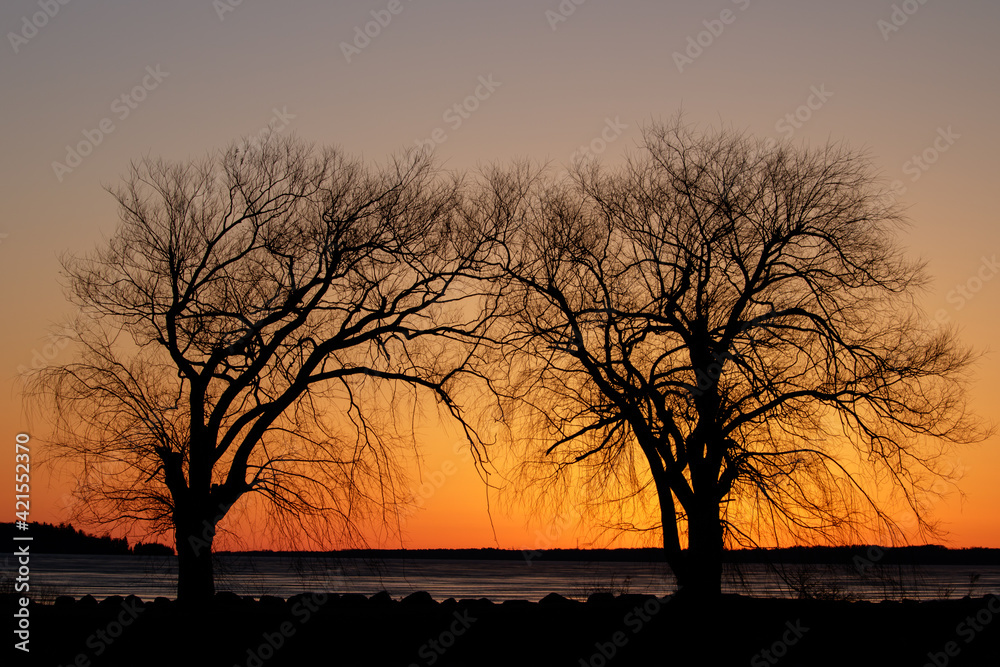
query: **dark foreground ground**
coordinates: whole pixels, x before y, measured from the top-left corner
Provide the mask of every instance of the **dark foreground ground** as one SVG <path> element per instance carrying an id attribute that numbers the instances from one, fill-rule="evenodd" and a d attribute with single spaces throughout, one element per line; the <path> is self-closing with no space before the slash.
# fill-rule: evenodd
<path id="1" fill-rule="evenodd" d="M 711 606 L 644 596 L 594 595 L 586 604 L 551 596 L 540 602 L 434 601 L 419 592 L 400 602 L 382 594 L 371 597 L 304 594 L 285 600 L 266 598 L 256 601 L 222 593 L 212 604 L 188 609 L 162 598 L 145 604 L 134 598 L 82 599 L 60 598 L 55 605 L 33 605 L 30 609 L 30 655 L 14 650 L 14 664 L 100 666 L 108 665 L 193 667 L 210 666 L 450 666 L 523 665 L 615 667 L 622 665 L 736 665 L 765 666 L 952 665 L 1000 666 L 1000 598 L 994 596 L 954 601 L 869 603 L 804 600 L 772 600 L 727 596 Z M 8 595 L 4 607 L 13 608 Z"/>

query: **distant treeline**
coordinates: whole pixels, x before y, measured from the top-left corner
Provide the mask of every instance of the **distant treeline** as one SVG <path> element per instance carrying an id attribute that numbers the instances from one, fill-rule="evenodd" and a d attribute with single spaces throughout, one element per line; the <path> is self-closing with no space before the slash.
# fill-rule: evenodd
<path id="1" fill-rule="evenodd" d="M 158 543 L 138 543 L 130 547 L 126 538 L 114 538 L 107 534 L 99 537 L 85 532 L 65 523 L 57 525 L 32 522 L 26 531 L 18 530 L 13 523 L 0 523 L 0 538 L 6 544 L 11 544 L 14 536 L 31 536 L 30 548 L 32 553 L 54 554 L 111 555 L 174 555 L 174 549 Z"/>
<path id="2" fill-rule="evenodd" d="M 884 565 L 911 564 L 934 565 L 1000 565 L 1000 549 L 979 548 L 951 549 L 938 545 L 887 547 L 857 545 L 837 547 L 812 547 L 800 546 L 777 549 L 756 549 L 727 551 L 724 558 L 731 563 L 788 563 L 821 564 L 853 563 L 858 558 Z M 271 551 L 239 552 L 243 555 L 281 556 L 286 555 L 316 556 L 325 555 L 341 558 L 374 559 L 424 559 L 643 562 L 663 561 L 663 550 L 656 548 L 624 549 L 577 549 L 513 550 L 482 548 L 478 549 L 358 549 L 323 552 L 293 552 Z M 18 531 L 13 523 L 1 523 L 0 538 L 8 545 L 14 535 L 31 535 L 31 552 L 55 554 L 174 555 L 174 549 L 158 543 L 129 545 L 126 539 L 91 535 L 68 524 L 31 523 L 28 531 Z"/>
<path id="3" fill-rule="evenodd" d="M 911 564 L 934 565 L 1000 565 L 1000 549 L 979 548 L 951 549 L 938 545 L 887 547 L 858 545 L 838 547 L 793 547 L 777 549 L 756 549 L 729 551 L 724 555 L 727 563 L 789 563 L 822 564 L 855 563 L 855 557 L 883 565 Z M 662 549 L 654 548 L 628 549 L 584 549 L 510 550 L 485 548 L 481 549 L 436 549 L 344 550 L 325 552 L 291 552 L 269 551 L 239 552 L 244 554 L 284 556 L 289 555 L 315 556 L 324 555 L 341 558 L 376 559 L 400 559 L 513 560 L 552 561 L 655 562 L 664 560 Z"/>

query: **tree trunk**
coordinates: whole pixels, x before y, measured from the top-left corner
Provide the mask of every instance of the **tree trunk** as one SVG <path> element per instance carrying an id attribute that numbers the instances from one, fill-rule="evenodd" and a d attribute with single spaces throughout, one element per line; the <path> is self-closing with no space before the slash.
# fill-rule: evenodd
<path id="1" fill-rule="evenodd" d="M 668 550 L 668 561 L 677 578 L 678 592 L 683 597 L 702 600 L 717 598 L 721 595 L 723 544 L 723 532 L 718 502 L 688 513 L 688 547 L 672 558 Z"/>
<path id="2" fill-rule="evenodd" d="M 203 602 L 211 599 L 215 593 L 212 551 L 215 529 L 214 523 L 208 520 L 194 522 L 178 522 L 175 534 L 178 560 L 177 598 L 180 603 Z"/>
<path id="3" fill-rule="evenodd" d="M 680 547 L 678 524 L 675 502 L 668 484 L 662 476 L 654 474 L 654 479 L 658 493 L 665 558 L 673 573 L 679 587 L 689 579 L 686 554 Z"/>

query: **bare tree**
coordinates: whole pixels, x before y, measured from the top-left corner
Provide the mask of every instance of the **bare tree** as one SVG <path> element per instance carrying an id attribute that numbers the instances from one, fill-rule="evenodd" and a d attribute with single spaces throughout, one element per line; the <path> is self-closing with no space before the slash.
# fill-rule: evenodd
<path id="1" fill-rule="evenodd" d="M 964 409 L 963 373 L 973 357 L 957 345 L 951 332 L 932 330 L 913 300 L 926 278 L 924 267 L 905 258 L 894 237 L 902 219 L 892 199 L 881 189 L 865 156 L 836 145 L 813 150 L 770 144 L 733 132 L 697 134 L 679 121 L 646 129 L 643 153 L 612 172 L 593 161 L 578 165 L 562 181 L 525 165 L 488 171 L 472 201 L 473 214 L 489 220 L 505 250 L 491 267 L 505 294 L 504 317 L 495 336 L 504 341 L 503 414 L 513 437 L 563 475 L 583 468 L 588 485 L 608 501 L 650 500 L 658 506 L 665 554 L 682 590 L 699 595 L 719 594 L 724 548 L 741 544 L 776 543 L 784 539 L 844 540 L 880 528 L 898 536 L 901 507 L 927 528 L 925 494 L 946 471 L 941 465 L 946 443 L 974 441 L 983 434 Z"/>
<path id="2" fill-rule="evenodd" d="M 215 592 L 211 550 L 217 524 L 246 494 L 263 499 L 273 516 L 300 521 L 333 519 L 336 525 L 357 527 L 371 510 L 379 520 L 390 517 L 399 500 L 398 451 L 406 436 L 404 408 L 428 394 L 459 420 L 463 411 L 450 393 L 471 351 L 484 308 L 468 286 L 484 241 L 456 216 L 459 183 L 438 173 L 427 156 L 411 153 L 375 169 L 332 150 L 317 151 L 295 139 L 273 135 L 261 142 L 244 141 L 200 163 L 170 164 L 149 158 L 134 166 L 124 184 L 112 190 L 122 222 L 107 244 L 93 254 L 64 261 L 70 297 L 87 315 L 75 321 L 80 354 L 70 363 L 45 369 L 29 381 L 35 396 L 50 399 L 56 430 L 51 442 L 60 454 L 82 465 L 79 492 L 93 518 L 102 522 L 146 521 L 159 531 L 174 533 L 179 562 L 178 598 L 201 600 Z"/>

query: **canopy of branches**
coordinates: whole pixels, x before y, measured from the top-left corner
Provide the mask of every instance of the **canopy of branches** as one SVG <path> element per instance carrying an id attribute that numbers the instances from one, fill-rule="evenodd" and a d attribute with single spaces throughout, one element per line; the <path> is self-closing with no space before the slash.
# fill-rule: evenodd
<path id="1" fill-rule="evenodd" d="M 650 529 L 649 510 L 636 500 L 658 506 L 667 549 L 678 549 L 699 523 L 721 525 L 729 543 L 769 543 L 781 539 L 853 539 L 863 530 L 895 532 L 901 506 L 924 519 L 926 493 L 943 472 L 941 441 L 969 442 L 982 435 L 964 409 L 963 373 L 972 359 L 949 331 L 933 330 L 914 302 L 927 277 L 921 264 L 908 260 L 898 243 L 901 213 L 865 156 L 837 144 L 813 150 L 760 141 L 732 131 L 701 135 L 679 123 L 648 127 L 642 151 L 614 170 L 593 161 L 579 164 L 563 179 L 526 164 L 486 172 L 473 198 L 476 215 L 489 221 L 503 249 L 491 269 L 504 286 L 504 316 L 496 333 L 511 364 L 500 374 L 501 412 L 521 459 L 531 464 L 529 478 L 555 481 L 552 472 L 585 469 L 586 498 L 595 504 L 622 501 L 621 526 Z"/>

